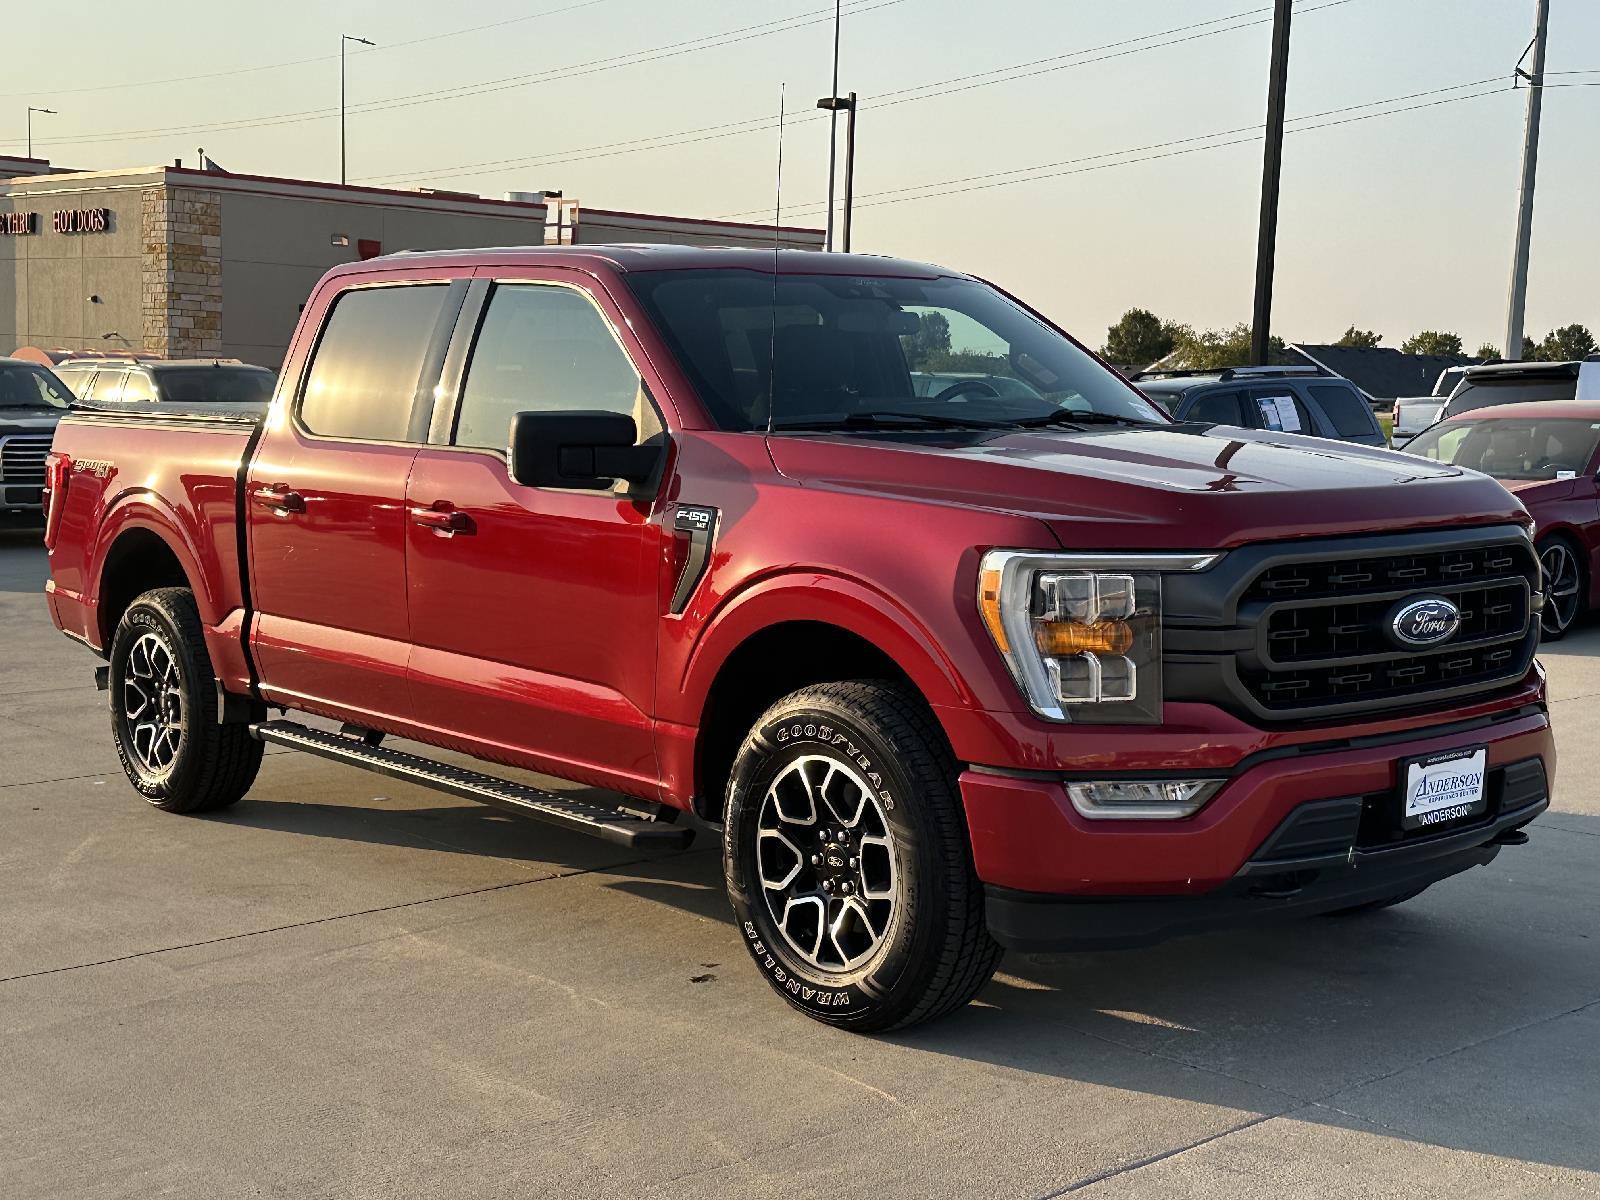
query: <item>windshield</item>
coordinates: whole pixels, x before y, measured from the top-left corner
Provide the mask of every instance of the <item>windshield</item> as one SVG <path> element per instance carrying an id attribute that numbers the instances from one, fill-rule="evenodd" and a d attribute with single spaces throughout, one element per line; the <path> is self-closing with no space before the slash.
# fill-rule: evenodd
<path id="1" fill-rule="evenodd" d="M 0 409 L 66 409 L 73 399 L 71 392 L 50 372 L 40 367 L 27 364 L 0 364 Z"/>
<path id="2" fill-rule="evenodd" d="M 988 286 L 970 280 L 786 274 L 775 276 L 747 269 L 631 272 L 625 277 L 690 376 L 712 417 L 726 430 L 774 429 L 999 428 L 1033 424 L 1167 423 L 1161 413 L 1090 355 Z"/>
<path id="3" fill-rule="evenodd" d="M 1546 480 L 1586 473 L 1600 442 L 1600 422 L 1572 418 L 1538 419 L 1497 418 L 1489 415 L 1478 419 L 1453 420 L 1426 430 L 1406 446 L 1406 451 L 1439 462 L 1480 471 L 1499 479 Z"/>
<path id="4" fill-rule="evenodd" d="M 276 380 L 276 374 L 263 368 L 216 366 L 163 367 L 155 373 L 162 399 L 169 402 L 188 403 L 266 403 L 270 400 Z"/>

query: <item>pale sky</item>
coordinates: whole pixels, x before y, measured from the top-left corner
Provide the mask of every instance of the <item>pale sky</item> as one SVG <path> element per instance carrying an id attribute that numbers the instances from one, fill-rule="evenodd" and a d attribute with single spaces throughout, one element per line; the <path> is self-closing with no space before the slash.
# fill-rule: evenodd
<path id="1" fill-rule="evenodd" d="M 66 8 L 29 4 L 7 8 L 7 69 L 0 83 L 0 150 L 21 154 L 27 104 L 61 110 L 34 118 L 36 155 L 96 169 L 194 159 L 197 146 L 233 172 L 337 179 L 339 33 L 380 42 L 349 57 L 351 182 L 465 189 L 497 198 L 512 189 L 558 188 L 592 207 L 768 220 L 773 200 L 779 82 L 787 83 L 784 223 L 820 224 L 826 188 L 826 121 L 812 107 L 829 89 L 831 26 L 828 0 L 458 0 L 278 0 L 274 3 L 76 0 Z M 855 248 L 930 260 L 982 275 L 1025 297 L 1093 345 L 1131 304 L 1200 326 L 1227 326 L 1250 316 L 1258 201 L 1271 0 L 846 0 L 840 88 L 861 93 Z M 1296 0 L 1273 332 L 1297 341 L 1331 341 L 1351 323 L 1380 331 L 1391 346 L 1421 327 L 1457 330 L 1469 348 L 1502 339 L 1525 101 L 1508 84 L 1531 33 L 1534 0 Z M 1527 324 L 1534 337 L 1571 321 L 1600 326 L 1600 0 L 1552 0 L 1548 83 L 1546 90 Z M 1415 105 L 1432 107 L 1296 133 L 1294 128 Z"/>

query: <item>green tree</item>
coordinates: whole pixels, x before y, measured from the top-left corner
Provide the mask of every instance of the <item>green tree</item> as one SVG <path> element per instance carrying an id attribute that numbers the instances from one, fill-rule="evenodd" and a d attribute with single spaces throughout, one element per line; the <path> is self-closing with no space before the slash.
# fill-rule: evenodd
<path id="1" fill-rule="evenodd" d="M 1520 358 L 1521 361 L 1537 361 L 1541 358 L 1539 347 L 1530 336 L 1523 335 Z"/>
<path id="2" fill-rule="evenodd" d="M 1342 347 L 1369 348 L 1377 347 L 1382 342 L 1382 335 L 1374 331 L 1357 329 L 1353 324 L 1345 332 L 1334 344 Z"/>
<path id="3" fill-rule="evenodd" d="M 1108 331 L 1107 339 L 1101 353 L 1111 363 L 1142 366 L 1152 363 L 1166 356 L 1176 347 L 1178 328 L 1172 323 L 1163 321 L 1150 311 L 1139 308 L 1130 308 Z"/>
<path id="4" fill-rule="evenodd" d="M 1216 369 L 1249 365 L 1252 337 L 1250 324 L 1242 322 L 1228 329 L 1196 331 L 1186 326 L 1177 328 L 1177 358 L 1181 366 L 1194 369 Z M 1282 339 L 1274 336 L 1269 339 L 1269 361 L 1280 362 L 1288 360 Z"/>
<path id="5" fill-rule="evenodd" d="M 1480 359 L 1487 359 L 1498 358 L 1500 355 L 1500 347 L 1487 342 L 1480 345 L 1474 356 Z"/>
<path id="6" fill-rule="evenodd" d="M 951 334 L 948 320 L 942 313 L 930 312 L 919 314 L 917 331 L 905 340 L 905 350 L 908 363 L 913 369 L 924 368 L 935 355 L 948 354 L 951 346 Z"/>
<path id="7" fill-rule="evenodd" d="M 1403 342 L 1400 348 L 1402 353 L 1428 355 L 1462 355 L 1463 345 L 1460 337 L 1457 333 L 1429 330 L 1423 330 Z"/>
<path id="8" fill-rule="evenodd" d="M 1572 324 L 1554 330 L 1548 334 L 1539 345 L 1538 356 L 1541 361 L 1559 362 L 1583 359 L 1597 352 L 1597 344 L 1589 330 L 1581 324 Z"/>

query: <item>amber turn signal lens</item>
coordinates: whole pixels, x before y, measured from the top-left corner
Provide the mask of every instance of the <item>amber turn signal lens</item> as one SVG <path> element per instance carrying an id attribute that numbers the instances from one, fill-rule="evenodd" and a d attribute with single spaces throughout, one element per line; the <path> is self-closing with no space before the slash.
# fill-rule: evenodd
<path id="1" fill-rule="evenodd" d="M 1010 647 L 1002 619 L 1000 598 L 1002 577 L 1002 572 L 996 568 L 982 571 L 980 578 L 979 599 L 981 615 L 1001 654 L 1010 654 Z"/>
<path id="2" fill-rule="evenodd" d="M 1036 626 L 1036 639 L 1041 652 L 1048 657 L 1064 657 L 1082 653 L 1102 655 L 1126 655 L 1133 645 L 1134 637 L 1132 628 L 1125 621 L 1105 620 L 1087 624 L 1076 622 L 1048 622 Z"/>

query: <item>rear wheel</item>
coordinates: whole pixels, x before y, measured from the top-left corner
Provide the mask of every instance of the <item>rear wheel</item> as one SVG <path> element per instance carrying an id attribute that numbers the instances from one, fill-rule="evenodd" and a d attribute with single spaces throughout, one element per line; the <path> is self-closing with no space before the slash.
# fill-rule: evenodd
<path id="1" fill-rule="evenodd" d="M 219 725 L 214 677 L 193 595 L 187 588 L 165 588 L 143 593 L 128 607 L 113 638 L 109 674 L 113 734 L 120 761 L 130 781 L 151 804 L 166 811 L 184 813 L 210 811 L 231 805 L 244 795 L 254 780 L 264 749 L 241 724 Z"/>
<path id="2" fill-rule="evenodd" d="M 747 947 L 770 984 L 793 1006 L 826 1023 L 865 1032 L 904 1028 L 965 1005 L 992 975 L 1001 954 L 985 925 L 982 889 L 972 866 L 952 755 L 931 715 L 917 700 L 892 683 L 859 681 L 818 685 L 793 693 L 768 709 L 747 738 L 736 759 L 727 797 L 725 863 L 728 891 Z"/>
<path id="3" fill-rule="evenodd" d="M 1566 538 L 1558 534 L 1549 537 L 1539 546 L 1544 604 L 1540 616 L 1543 640 L 1556 640 L 1564 636 L 1582 613 L 1586 602 L 1587 586 L 1583 565 L 1576 547 Z"/>

